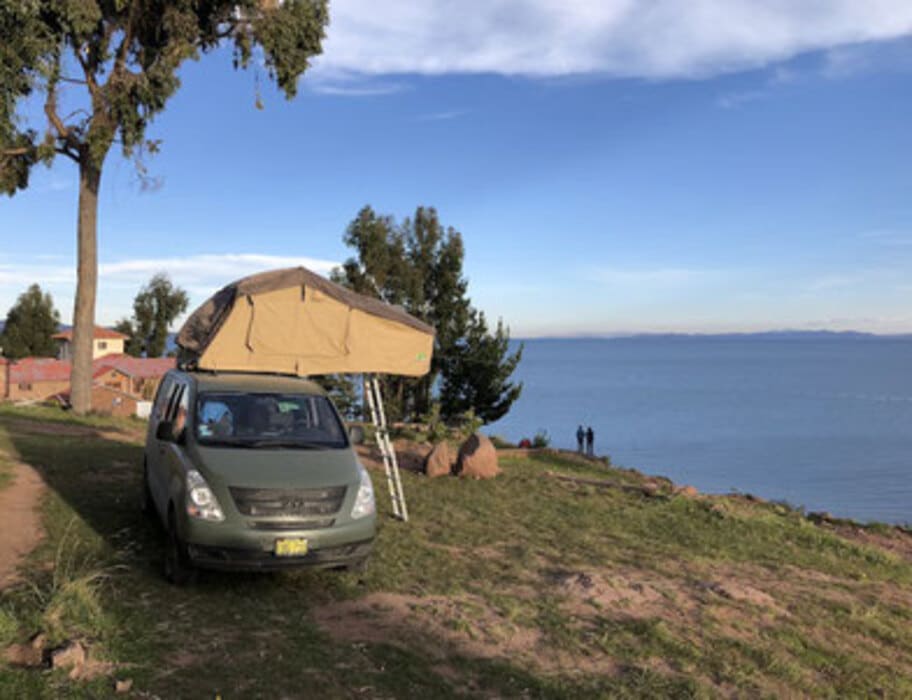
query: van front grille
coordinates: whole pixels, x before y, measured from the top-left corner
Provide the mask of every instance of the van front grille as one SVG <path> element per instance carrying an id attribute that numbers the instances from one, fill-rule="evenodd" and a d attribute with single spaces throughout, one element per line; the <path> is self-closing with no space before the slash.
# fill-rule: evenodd
<path id="1" fill-rule="evenodd" d="M 340 510 L 347 490 L 344 486 L 310 489 L 261 489 L 229 487 L 231 495 L 239 512 L 243 515 L 260 519 L 274 517 L 304 519 L 328 519 Z"/>
<path id="2" fill-rule="evenodd" d="M 297 531 L 323 529 L 331 527 L 335 521 L 333 517 L 302 520 L 258 520 L 249 522 L 249 526 L 253 529 L 265 531 Z"/>

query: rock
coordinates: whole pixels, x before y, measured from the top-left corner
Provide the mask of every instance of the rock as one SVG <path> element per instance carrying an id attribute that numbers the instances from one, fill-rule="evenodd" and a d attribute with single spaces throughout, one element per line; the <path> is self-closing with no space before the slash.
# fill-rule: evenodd
<path id="1" fill-rule="evenodd" d="M 47 636 L 43 633 L 37 633 L 30 641 L 31 646 L 35 649 L 43 653 L 44 650 L 47 645 Z"/>
<path id="2" fill-rule="evenodd" d="M 732 581 L 724 582 L 712 582 L 708 585 L 708 589 L 717 594 L 727 599 L 739 602 L 745 602 L 762 607 L 774 607 L 775 603 L 773 598 L 768 594 L 764 592 L 747 585 Z"/>
<path id="3" fill-rule="evenodd" d="M 51 667 L 55 669 L 75 669 L 78 667 L 84 666 L 87 660 L 87 653 L 85 648 L 80 642 L 70 642 L 63 646 L 51 652 Z"/>
<path id="4" fill-rule="evenodd" d="M 122 680 L 115 680 L 115 692 L 120 694 L 127 693 L 132 689 L 133 683 L 132 679 L 126 679 Z"/>
<path id="5" fill-rule="evenodd" d="M 453 451 L 446 440 L 436 444 L 426 458 L 424 464 L 424 473 L 431 478 L 448 475 L 452 472 L 453 465 L 455 461 Z"/>
<path id="6" fill-rule="evenodd" d="M 13 644 L 5 649 L 3 653 L 3 658 L 9 666 L 28 667 L 34 667 L 41 666 L 43 661 L 43 650 L 34 648 L 31 644 Z"/>
<path id="7" fill-rule="evenodd" d="M 486 479 L 496 477 L 500 472 L 496 450 L 492 443 L 486 436 L 476 433 L 467 439 L 459 451 L 456 472 L 459 476 L 481 479 Z"/>
<path id="8" fill-rule="evenodd" d="M 688 498 L 695 498 L 699 496 L 700 492 L 694 487 L 690 485 L 685 485 L 676 489 L 675 492 L 678 495 Z"/>

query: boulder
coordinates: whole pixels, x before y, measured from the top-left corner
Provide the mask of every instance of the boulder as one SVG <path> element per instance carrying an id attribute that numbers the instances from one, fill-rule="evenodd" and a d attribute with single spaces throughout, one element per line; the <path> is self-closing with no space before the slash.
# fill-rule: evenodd
<path id="1" fill-rule="evenodd" d="M 479 479 L 486 479 L 496 477 L 500 472 L 496 450 L 493 444 L 486 436 L 476 433 L 467 439 L 464 444 L 460 447 L 456 469 L 456 473 L 461 476 Z"/>
<path id="2" fill-rule="evenodd" d="M 5 649 L 2 657 L 10 666 L 25 667 L 34 667 L 41 666 L 43 662 L 43 651 L 27 644 L 13 644 Z"/>
<path id="3" fill-rule="evenodd" d="M 431 478 L 448 475 L 452 472 L 455 456 L 452 449 L 445 440 L 436 444 L 424 460 L 424 473 Z"/>
<path id="4" fill-rule="evenodd" d="M 51 666 L 55 669 L 75 669 L 79 667 L 84 666 L 87 660 L 87 652 L 84 646 L 78 641 L 74 642 L 70 642 L 51 652 Z"/>

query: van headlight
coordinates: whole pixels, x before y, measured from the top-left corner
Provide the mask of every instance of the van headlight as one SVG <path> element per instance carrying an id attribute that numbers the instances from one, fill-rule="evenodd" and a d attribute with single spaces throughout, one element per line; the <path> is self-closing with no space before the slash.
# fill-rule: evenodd
<path id="1" fill-rule="evenodd" d="M 215 495 L 201 474 L 195 470 L 190 470 L 186 476 L 186 486 L 187 498 L 186 511 L 191 517 L 214 522 L 220 522 L 224 520 L 224 515 Z"/>
<path id="2" fill-rule="evenodd" d="M 354 505 L 351 512 L 351 519 L 358 519 L 375 513 L 376 509 L 373 486 L 369 474 L 365 468 L 359 464 L 360 474 L 360 482 Z"/>

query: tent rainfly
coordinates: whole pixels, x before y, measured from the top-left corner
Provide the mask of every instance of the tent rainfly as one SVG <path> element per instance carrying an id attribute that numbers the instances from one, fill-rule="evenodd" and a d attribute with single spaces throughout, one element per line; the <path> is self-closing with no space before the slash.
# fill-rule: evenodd
<path id="1" fill-rule="evenodd" d="M 225 286 L 193 312 L 178 333 L 179 361 L 183 367 L 203 370 L 290 374 L 300 376 L 345 373 L 377 373 L 416 376 L 428 374 L 434 341 L 434 329 L 408 314 L 402 309 L 356 293 L 301 267 L 266 272 L 247 277 Z"/>

